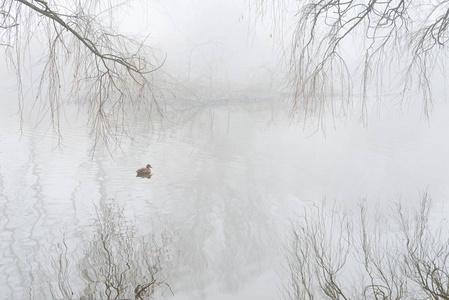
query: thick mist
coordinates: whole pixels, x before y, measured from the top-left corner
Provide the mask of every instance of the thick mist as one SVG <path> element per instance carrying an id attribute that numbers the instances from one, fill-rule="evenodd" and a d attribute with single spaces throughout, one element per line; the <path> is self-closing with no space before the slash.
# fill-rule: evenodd
<path id="1" fill-rule="evenodd" d="M 280 36 L 278 32 L 281 25 L 277 20 L 277 27 L 274 26 L 269 14 L 264 14 L 264 21 L 260 20 L 261 16 L 251 4 L 244 1 L 230 1 L 222 2 L 198 0 L 182 1 L 160 1 L 149 4 L 139 4 L 129 10 L 127 15 L 123 17 L 121 25 L 125 31 L 141 34 L 149 34 L 147 44 L 155 48 L 161 58 L 166 57 L 162 69 L 164 81 L 169 84 L 170 91 L 178 94 L 177 96 L 190 98 L 201 97 L 222 97 L 226 95 L 244 95 L 265 96 L 276 95 L 285 88 L 286 74 L 284 47 L 280 41 L 290 41 L 287 30 Z"/>
<path id="2" fill-rule="evenodd" d="M 366 43 L 360 30 L 339 45 L 340 60 L 322 60 L 324 68 L 316 68 L 330 44 L 324 22 L 313 31 L 298 27 L 300 12 L 280 5 L 307 5 L 308 1 L 231 0 L 227 1 L 188 0 L 182 1 L 56 1 L 61 15 L 70 4 L 81 9 L 68 19 L 84 21 L 79 24 L 106 54 L 76 50 L 85 43 L 57 24 L 38 15 L 22 28 L 5 48 L 13 50 L 0 60 L 0 241 L 0 294 L 6 299 L 105 299 L 224 300 L 320 299 L 331 286 L 339 299 L 366 299 L 370 297 L 428 299 L 415 278 L 436 279 L 435 287 L 447 287 L 449 236 L 447 219 L 449 190 L 449 106 L 444 96 L 442 102 L 429 117 L 428 107 L 413 84 L 426 88 L 434 84 L 444 90 L 444 79 L 421 65 L 409 75 L 405 90 L 397 87 L 404 81 L 403 64 L 409 57 L 396 49 L 367 61 Z M 424 276 L 412 278 L 424 266 L 436 266 Z M 150 164 L 152 168 L 144 177 L 135 171 Z M 125 59 L 117 64 L 103 62 L 111 57 Z M 310 48 L 304 33 L 316 37 Z M 422 70 L 429 84 L 418 80 Z M 310 283 L 310 287 L 290 289 Z"/>

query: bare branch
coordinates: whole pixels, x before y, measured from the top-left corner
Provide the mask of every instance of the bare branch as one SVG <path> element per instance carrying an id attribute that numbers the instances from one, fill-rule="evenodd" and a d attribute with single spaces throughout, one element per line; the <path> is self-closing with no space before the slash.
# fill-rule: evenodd
<path id="1" fill-rule="evenodd" d="M 6 46 L 7 53 L 11 59 L 11 65 L 16 72 L 19 84 L 19 102 L 21 115 L 25 107 L 25 99 L 22 90 L 22 83 L 21 71 L 24 65 L 22 57 L 25 50 L 32 48 L 43 52 L 41 61 L 42 65 L 38 90 L 33 107 L 38 103 L 40 115 L 38 119 L 42 121 L 49 118 L 55 133 L 61 138 L 59 122 L 64 105 L 76 103 L 80 106 L 80 110 L 87 108 L 90 132 L 94 141 L 93 152 L 100 143 L 105 145 L 110 152 L 120 148 L 120 141 L 123 136 L 131 138 L 124 116 L 129 111 L 144 109 L 150 112 L 155 108 L 157 112 L 162 113 L 157 101 L 162 96 L 154 84 L 154 73 L 164 64 L 165 58 L 158 59 L 154 50 L 145 44 L 146 39 L 120 34 L 114 29 L 113 10 L 120 9 L 123 3 L 115 4 L 110 1 L 99 3 L 88 0 L 72 3 L 67 8 L 53 1 L 33 0 L 4 0 L 0 7 L 2 19 L 1 26 L 6 28 L 2 44 Z M 104 12 L 109 12 L 107 18 Z M 36 48 L 36 42 L 41 44 Z"/>
<path id="2" fill-rule="evenodd" d="M 434 97 L 433 92 L 435 78 L 445 76 L 446 68 L 444 64 L 449 38 L 449 1 L 444 1 L 362 0 L 339 1 L 335 0 L 314 0 L 296 1 L 280 0 L 275 2 L 289 3 L 278 7 L 289 7 L 283 14 L 288 15 L 290 10 L 295 11 L 294 19 L 295 29 L 291 45 L 290 66 L 290 86 L 293 92 L 294 110 L 301 112 L 304 116 L 315 115 L 322 117 L 328 111 L 335 116 L 344 115 L 356 108 L 360 110 L 362 118 L 367 114 L 366 103 L 369 99 L 380 99 L 384 98 L 405 100 L 409 96 L 422 99 L 424 115 L 428 116 L 431 110 Z M 259 0 L 258 5 L 264 6 L 267 1 Z"/>

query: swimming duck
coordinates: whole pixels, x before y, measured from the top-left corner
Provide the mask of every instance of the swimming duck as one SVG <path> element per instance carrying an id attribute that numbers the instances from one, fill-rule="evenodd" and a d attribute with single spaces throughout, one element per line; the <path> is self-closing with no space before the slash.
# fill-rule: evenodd
<path id="1" fill-rule="evenodd" d="M 138 169 L 136 172 L 137 172 L 137 175 L 151 175 L 151 171 L 150 168 L 152 168 L 150 164 L 147 164 L 146 167 Z"/>

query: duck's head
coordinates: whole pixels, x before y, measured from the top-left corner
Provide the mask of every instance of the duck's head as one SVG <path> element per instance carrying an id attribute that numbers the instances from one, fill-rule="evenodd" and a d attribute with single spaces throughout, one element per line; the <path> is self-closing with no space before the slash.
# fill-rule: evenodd
<path id="1" fill-rule="evenodd" d="M 147 164 L 146 167 L 148 169 L 152 168 L 150 164 Z"/>

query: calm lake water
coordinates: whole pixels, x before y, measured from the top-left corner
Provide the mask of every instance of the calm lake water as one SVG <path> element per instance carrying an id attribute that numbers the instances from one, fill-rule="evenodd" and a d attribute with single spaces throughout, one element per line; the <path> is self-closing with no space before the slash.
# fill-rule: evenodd
<path id="1" fill-rule="evenodd" d="M 2 299 L 76 299 L 89 294 L 105 299 L 104 281 L 120 280 L 106 274 L 123 272 L 132 281 L 149 282 L 148 266 L 158 266 L 150 271 L 170 286 L 162 285 L 155 292 L 162 299 L 279 299 L 285 273 L 285 246 L 291 220 L 306 207 L 326 199 L 351 209 L 362 199 L 387 214 L 391 203 L 401 199 L 410 203 L 419 203 L 421 193 L 428 192 L 433 201 L 433 216 L 444 216 L 449 195 L 449 105 L 439 103 L 429 121 L 423 119 L 419 108 L 372 108 L 366 127 L 356 118 L 327 120 L 325 130 L 291 116 L 289 106 L 279 101 L 230 100 L 207 103 L 185 101 L 175 107 L 167 106 L 167 116 L 149 118 L 145 111 L 130 119 L 130 139 L 123 138 L 120 150 L 111 154 L 101 146 L 92 157 L 90 151 L 95 142 L 87 133 L 83 112 L 74 119 L 76 108 L 65 108 L 68 121 L 62 120 L 62 148 L 57 147 L 57 141 L 46 123 L 25 122 L 21 133 L 15 108 L 3 104 L 0 113 L 0 236 L 1 240 L 0 293 Z M 136 177 L 135 170 L 148 164 L 152 164 L 154 175 L 149 179 Z M 114 251 L 115 270 L 111 270 L 109 251 Z M 132 288 L 126 297 L 133 300 Z M 146 269 L 125 273 L 138 268 Z"/>

